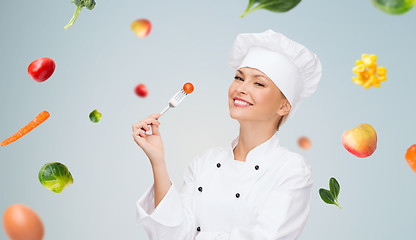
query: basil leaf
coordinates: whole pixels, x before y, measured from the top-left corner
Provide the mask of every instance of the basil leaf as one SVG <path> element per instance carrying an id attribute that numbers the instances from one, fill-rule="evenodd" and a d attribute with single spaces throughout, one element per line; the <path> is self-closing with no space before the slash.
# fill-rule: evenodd
<path id="1" fill-rule="evenodd" d="M 333 196 L 336 201 L 339 194 L 340 190 L 340 186 L 336 179 L 332 177 L 329 182 L 330 191 Z"/>
<path id="2" fill-rule="evenodd" d="M 264 1 L 254 0 L 259 3 L 258 7 L 261 8 L 266 9 L 273 12 L 286 12 L 290 10 L 296 6 L 302 1 L 300 0 L 262 0 Z"/>
<path id="3" fill-rule="evenodd" d="M 245 11 L 240 17 L 244 17 L 247 13 L 251 12 L 257 9 L 265 9 L 274 12 L 286 12 L 290 10 L 296 6 L 302 1 L 300 0 L 249 0 L 249 2 L 248 6 Z M 251 8 L 254 4 L 258 5 L 252 8 Z"/>
<path id="4" fill-rule="evenodd" d="M 333 196 L 329 190 L 321 188 L 320 190 L 319 188 L 319 193 L 321 197 L 321 198 L 324 202 L 328 204 L 332 204 L 337 205 L 335 202 L 335 200 Z"/>

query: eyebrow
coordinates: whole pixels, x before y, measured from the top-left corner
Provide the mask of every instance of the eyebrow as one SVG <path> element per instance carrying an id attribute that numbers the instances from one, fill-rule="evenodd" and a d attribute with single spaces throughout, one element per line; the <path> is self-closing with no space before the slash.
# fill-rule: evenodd
<path id="1" fill-rule="evenodd" d="M 254 75 L 254 77 L 259 78 L 263 78 L 267 80 L 267 78 L 263 75 Z"/>
<path id="2" fill-rule="evenodd" d="M 265 76 L 260 74 L 257 74 L 253 76 L 256 78 L 262 78 L 267 81 L 268 80 L 266 76 L 265 78 Z M 244 73 L 240 70 L 238 69 L 237 71 L 242 75 L 244 76 Z"/>

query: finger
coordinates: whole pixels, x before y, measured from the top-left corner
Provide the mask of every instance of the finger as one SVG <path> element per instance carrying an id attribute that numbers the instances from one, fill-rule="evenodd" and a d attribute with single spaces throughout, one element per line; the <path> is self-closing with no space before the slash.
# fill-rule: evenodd
<path id="1" fill-rule="evenodd" d="M 146 135 L 146 130 L 140 129 L 139 129 L 137 133 L 138 136 L 142 138 L 146 136 L 147 134 Z"/>
<path id="2" fill-rule="evenodd" d="M 145 130 L 143 131 L 145 132 L 150 130 L 150 126 L 146 124 L 147 125 L 143 125 L 141 128 L 141 130 Z"/>
<path id="3" fill-rule="evenodd" d="M 147 125 L 158 125 L 159 127 L 160 123 L 158 120 L 157 120 L 153 118 L 149 118 L 144 120 Z"/>
<path id="4" fill-rule="evenodd" d="M 136 123 L 132 125 L 132 131 L 135 132 L 135 130 L 139 128 L 138 125 L 139 127 L 139 123 Z"/>
<path id="5" fill-rule="evenodd" d="M 162 115 L 160 113 L 158 113 L 150 115 L 150 117 L 155 118 L 153 119 L 157 119 Z"/>
<path id="6" fill-rule="evenodd" d="M 142 127 L 143 126 L 147 124 L 142 120 L 141 121 L 132 125 L 133 132 L 134 131 L 138 129 L 141 129 Z"/>
<path id="7" fill-rule="evenodd" d="M 138 123 L 133 126 L 135 130 L 136 129 L 140 129 L 149 130 L 149 127 L 146 125 L 149 125 L 149 123 L 148 119 L 143 119 L 145 120 L 142 120 Z"/>
<path id="8" fill-rule="evenodd" d="M 133 138 L 137 144 L 141 147 L 143 147 L 143 146 L 146 142 L 146 140 L 137 133 L 138 134 L 134 133 L 133 136 Z"/>
<path id="9" fill-rule="evenodd" d="M 160 136 L 159 126 L 157 125 L 153 125 L 152 128 L 152 135 L 156 135 Z"/>
<path id="10" fill-rule="evenodd" d="M 137 135 L 139 135 L 139 132 L 144 130 L 145 131 L 149 130 L 149 127 L 144 123 L 140 123 L 142 122 L 135 124 L 132 126 L 133 132 Z"/>
<path id="11" fill-rule="evenodd" d="M 146 135 L 145 133 L 150 130 L 150 126 L 149 126 L 145 124 L 144 125 L 140 124 L 138 127 L 134 127 L 136 128 L 132 131 L 138 136 L 144 137 Z"/>

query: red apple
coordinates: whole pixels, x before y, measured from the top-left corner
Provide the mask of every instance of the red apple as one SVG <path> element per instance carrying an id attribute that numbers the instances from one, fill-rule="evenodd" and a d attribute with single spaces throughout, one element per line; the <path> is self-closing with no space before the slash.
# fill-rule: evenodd
<path id="1" fill-rule="evenodd" d="M 376 132 L 372 126 L 368 124 L 364 123 L 352 129 L 345 131 L 342 136 L 342 143 L 345 149 L 354 155 L 360 158 L 364 158 L 369 156 L 373 154 L 376 149 L 377 145 L 377 136 Z"/>
<path id="2" fill-rule="evenodd" d="M 146 19 L 137 19 L 131 23 L 131 28 L 136 35 L 140 38 L 144 38 L 147 37 L 151 30 L 151 26 L 152 26 L 150 21 Z"/>

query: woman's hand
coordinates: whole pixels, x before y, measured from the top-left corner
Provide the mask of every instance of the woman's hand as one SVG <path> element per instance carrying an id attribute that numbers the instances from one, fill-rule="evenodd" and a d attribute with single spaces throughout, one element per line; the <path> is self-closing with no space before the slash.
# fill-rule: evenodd
<path id="1" fill-rule="evenodd" d="M 162 115 L 159 113 L 153 114 L 137 123 L 132 125 L 133 134 L 132 134 L 135 141 L 143 150 L 153 165 L 164 161 L 164 149 L 162 140 L 160 135 L 159 128 L 160 123 L 157 119 Z M 146 131 L 149 131 L 151 129 L 153 134 L 147 134 Z"/>

